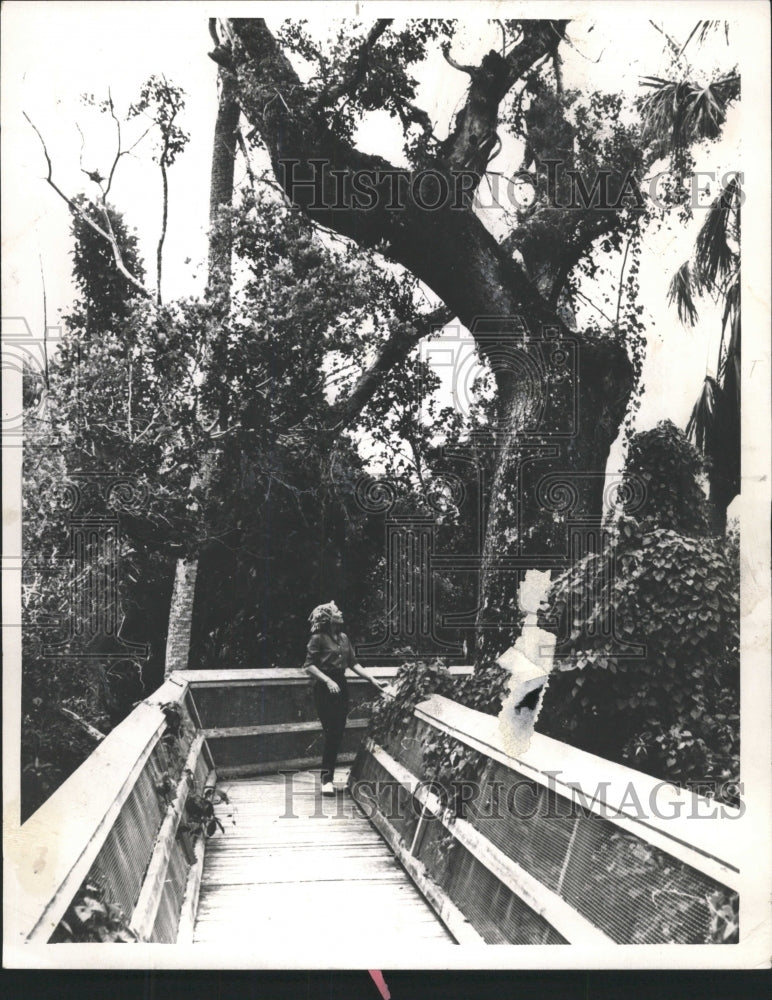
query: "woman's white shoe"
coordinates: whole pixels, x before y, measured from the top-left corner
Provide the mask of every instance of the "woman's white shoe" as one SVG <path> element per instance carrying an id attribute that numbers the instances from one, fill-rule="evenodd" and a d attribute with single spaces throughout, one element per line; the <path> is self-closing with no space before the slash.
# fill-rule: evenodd
<path id="1" fill-rule="evenodd" d="M 335 788 L 331 782 L 327 782 L 323 784 L 321 789 L 322 795 L 329 796 L 335 795 Z"/>

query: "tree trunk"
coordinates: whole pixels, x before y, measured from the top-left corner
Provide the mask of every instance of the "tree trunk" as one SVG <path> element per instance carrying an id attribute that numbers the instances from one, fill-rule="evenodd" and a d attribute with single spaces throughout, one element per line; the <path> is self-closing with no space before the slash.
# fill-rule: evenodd
<path id="1" fill-rule="evenodd" d="M 708 511 L 709 527 L 711 534 L 717 537 L 723 537 L 726 533 L 728 504 L 726 497 L 728 492 L 722 480 L 717 481 L 715 477 L 709 476 L 709 492 L 707 504 Z"/>
<path id="2" fill-rule="evenodd" d="M 217 332 L 217 318 L 224 320 L 229 313 L 232 270 L 232 228 L 230 220 L 222 210 L 231 206 L 233 193 L 236 146 L 240 110 L 236 99 L 234 79 L 230 73 L 222 69 L 219 73 L 220 94 L 214 134 L 210 184 L 208 278 L 207 296 L 214 305 L 214 317 L 208 340 L 202 353 L 202 370 L 207 373 L 212 338 Z M 166 644 L 165 677 L 175 670 L 186 669 L 188 665 L 198 563 L 197 557 L 178 560 L 175 573 Z M 217 453 L 211 452 L 204 457 L 200 474 L 192 477 L 191 490 L 208 492 L 217 464 Z M 211 424 L 210 415 L 199 414 L 199 418 Z"/>
<path id="3" fill-rule="evenodd" d="M 491 487 L 482 558 L 475 666 L 489 666 L 519 636 L 522 616 L 517 605 L 518 586 L 526 569 L 558 571 L 578 555 L 575 549 L 577 537 L 601 527 L 606 463 L 623 418 L 633 384 L 632 370 L 625 353 L 611 340 L 586 341 L 568 336 L 553 340 L 535 340 L 528 350 L 512 355 L 520 374 L 503 388 L 493 482 Z"/>

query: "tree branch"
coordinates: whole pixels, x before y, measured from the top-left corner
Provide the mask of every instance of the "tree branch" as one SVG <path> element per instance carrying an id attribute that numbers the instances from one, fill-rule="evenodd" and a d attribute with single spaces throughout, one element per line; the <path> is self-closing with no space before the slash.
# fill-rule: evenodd
<path id="1" fill-rule="evenodd" d="M 406 360 L 410 353 L 423 338 L 444 325 L 452 319 L 453 314 L 448 308 L 443 306 L 426 315 L 418 317 L 412 329 L 403 329 L 388 339 L 382 346 L 375 360 L 367 370 L 362 373 L 348 396 L 334 404 L 328 423 L 330 429 L 341 430 L 348 426 L 364 408 L 383 382 L 386 374 L 398 364 Z"/>
<path id="2" fill-rule="evenodd" d="M 447 63 L 453 68 L 474 78 L 476 68 L 470 65 L 459 64 L 450 54 L 450 49 L 449 44 L 442 45 L 442 54 Z"/>
<path id="3" fill-rule="evenodd" d="M 115 122 L 117 133 L 117 150 L 108 177 L 107 183 L 103 191 L 103 201 L 106 199 L 111 189 L 116 169 L 122 155 L 123 156 L 121 123 L 116 114 L 110 90 L 108 88 L 108 104 L 111 116 Z"/>
<path id="4" fill-rule="evenodd" d="M 232 53 L 242 110 L 267 147 L 275 175 L 295 205 L 314 221 L 366 247 L 376 247 L 390 259 L 399 262 L 436 293 L 462 322 L 471 328 L 479 315 L 518 316 L 537 327 L 547 325 L 564 326 L 520 268 L 499 246 L 470 208 L 448 202 L 431 213 L 415 201 L 410 184 L 406 184 L 404 209 L 400 211 L 387 210 L 394 175 L 405 175 L 384 158 L 364 153 L 330 131 L 325 122 L 313 110 L 317 95 L 305 88 L 263 19 L 233 19 L 228 23 L 234 39 Z M 373 177 L 376 204 L 364 206 L 350 198 L 341 206 L 338 186 L 341 176 L 349 191 L 356 176 L 365 173 Z M 544 32 L 543 45 L 557 43 L 554 31 Z M 507 56 L 507 73 L 515 63 L 510 61 L 519 46 Z"/>
<path id="5" fill-rule="evenodd" d="M 394 19 L 377 19 L 359 48 L 357 56 L 351 69 L 338 83 L 321 91 L 312 106 L 315 111 L 323 107 L 333 105 L 342 97 L 346 95 L 352 95 L 365 78 L 369 62 L 369 55 L 375 43 L 390 25 Z"/>
<path id="6" fill-rule="evenodd" d="M 59 714 L 71 721 L 74 722 L 96 742 L 100 742 L 104 739 L 106 734 L 97 729 L 80 716 L 73 711 L 63 706 L 58 709 Z"/>
<path id="7" fill-rule="evenodd" d="M 523 21 L 521 39 L 505 56 L 492 49 L 477 67 L 463 66 L 452 60 L 448 51 L 443 51 L 446 60 L 455 68 L 468 74 L 471 80 L 464 105 L 456 116 L 452 130 L 442 145 L 442 154 L 445 165 L 450 169 L 471 170 L 478 174 L 478 184 L 484 174 L 489 159 L 485 144 L 497 131 L 499 106 L 508 91 L 546 56 L 556 54 L 568 21 Z"/>
<path id="8" fill-rule="evenodd" d="M 115 265 L 124 278 L 142 295 L 152 301 L 154 297 L 152 292 L 148 289 L 128 270 L 123 261 L 119 246 L 112 230 L 107 213 L 106 206 L 102 206 L 110 230 L 105 230 L 90 218 L 74 200 L 64 193 L 53 180 L 53 168 L 46 144 L 40 132 L 27 114 L 23 112 L 24 116 L 37 135 L 42 147 L 47 166 L 46 182 L 68 206 L 73 213 L 77 215 L 95 232 L 109 243 L 113 254 Z"/>

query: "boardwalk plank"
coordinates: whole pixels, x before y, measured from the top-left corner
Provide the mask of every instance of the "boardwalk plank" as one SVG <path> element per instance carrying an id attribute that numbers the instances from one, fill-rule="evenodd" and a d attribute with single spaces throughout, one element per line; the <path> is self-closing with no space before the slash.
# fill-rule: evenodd
<path id="1" fill-rule="evenodd" d="M 450 943 L 454 941 L 368 821 L 344 789 L 334 798 L 320 798 L 317 776 L 303 772 L 293 775 L 290 799 L 285 776 L 267 775 L 223 783 L 230 802 L 217 808 L 226 831 L 207 842 L 194 941 L 208 943 L 246 941 L 261 949 L 285 942 L 288 935 L 333 943 L 345 937 L 346 941 L 397 946 L 402 942 Z"/>

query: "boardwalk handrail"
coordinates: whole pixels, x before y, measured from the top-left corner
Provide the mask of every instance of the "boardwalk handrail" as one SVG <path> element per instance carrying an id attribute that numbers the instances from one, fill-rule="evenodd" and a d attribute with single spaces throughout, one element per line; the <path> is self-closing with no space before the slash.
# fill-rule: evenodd
<path id="1" fill-rule="evenodd" d="M 442 919 L 442 910 L 454 907 L 488 943 L 568 943 L 592 946 L 600 943 L 697 943 L 726 940 L 718 915 L 736 905 L 740 866 L 734 826 L 743 811 L 535 733 L 526 752 L 516 759 L 506 752 L 498 719 L 436 694 L 416 706 L 408 731 L 386 739 L 383 747 L 369 738 L 363 746 L 353 768 L 349 788 Z M 431 754 L 424 751 L 449 738 L 481 755 L 472 759 L 475 776 L 464 779 L 449 796 L 448 778 L 438 786 Z"/>
<path id="2" fill-rule="evenodd" d="M 621 764 L 604 759 L 536 732 L 532 736 L 528 750 L 518 758 L 511 757 L 504 749 L 498 718 L 479 712 L 439 695 L 434 695 L 416 707 L 415 716 L 524 777 L 534 781 L 626 830 L 634 830 L 636 836 L 728 886 L 739 888 L 740 863 L 734 821 L 741 816 L 741 810 L 726 803 L 721 803 Z"/>
<path id="3" fill-rule="evenodd" d="M 415 708 L 411 733 L 391 750 L 367 741 L 357 755 L 352 791 L 357 799 L 364 786 L 398 785 L 417 806 L 416 815 L 392 819 L 370 801 L 363 803 L 380 832 L 446 925 L 454 913 L 455 933 L 517 943 L 521 932 L 540 942 L 625 940 L 637 933 L 636 919 L 652 927 L 651 900 L 670 913 L 685 886 L 704 907 L 683 917 L 679 940 L 695 940 L 705 929 L 705 900 L 714 892 L 731 894 L 740 884 L 733 823 L 742 812 L 535 733 L 528 750 L 516 759 L 504 752 L 498 720 L 435 694 Z M 204 848 L 183 826 L 187 796 L 230 768 L 233 775 L 309 765 L 321 736 L 306 673 L 300 668 L 177 672 L 114 729 L 87 760 L 22 827 L 6 836 L 7 915 L 12 919 L 8 940 L 44 942 L 61 938 L 60 922 L 85 882 L 101 874 L 140 940 L 171 942 L 189 936 L 195 913 Z M 424 782 L 423 748 L 438 735 L 452 738 L 481 755 L 480 789 L 487 795 L 495 783 L 507 788 L 525 780 L 553 799 L 578 805 L 576 833 L 564 838 L 565 830 L 536 819 L 531 826 L 518 815 L 488 818 L 478 806 L 453 820 Z M 650 871 L 641 874 L 638 887 L 650 900 L 639 905 L 625 888 L 595 878 L 589 888 L 597 913 L 581 897 L 587 864 L 603 865 L 612 856 L 618 861 L 631 845 L 645 845 L 673 875 L 663 881 Z M 358 677 L 351 682 L 353 719 L 347 752 L 352 755 L 364 733 L 368 701 L 376 694 Z M 450 873 L 437 875 L 436 865 L 448 836 L 458 848 Z M 650 805 L 655 795 L 669 817 L 636 814 L 636 802 Z M 174 736 L 172 705 L 178 707 L 185 721 L 181 736 Z M 398 668 L 375 668 L 378 679 L 392 680 Z M 604 893 L 620 907 L 618 928 Z M 173 787 L 158 787 L 173 771 Z M 494 897 L 501 911 L 496 916 L 488 904 Z M 662 936 L 661 920 L 648 936 Z M 711 811 L 721 814 L 704 823 Z"/>
<path id="4" fill-rule="evenodd" d="M 317 767 L 322 748 L 322 731 L 314 703 L 309 675 L 303 668 L 263 668 L 228 670 L 196 670 L 180 672 L 179 676 L 189 685 L 200 714 L 203 733 L 216 759 L 218 776 L 224 779 L 245 777 L 292 768 L 301 769 Z M 382 696 L 382 692 L 357 675 L 348 677 L 350 700 L 348 721 L 338 759 L 341 764 L 353 761 L 367 726 L 371 704 Z M 371 674 L 380 681 L 393 682 L 399 667 L 370 667 Z M 463 677 L 471 673 L 471 666 L 450 667 L 451 676 Z"/>
<path id="5" fill-rule="evenodd" d="M 231 694 L 273 688 L 277 691 L 269 702 L 292 690 L 307 700 L 306 711 L 312 710 L 307 673 L 300 668 L 257 669 L 241 670 L 208 670 L 175 672 L 106 736 L 92 754 L 23 825 L 14 831 L 6 830 L 6 893 L 9 941 L 48 942 L 86 879 L 92 879 L 96 866 L 119 884 L 125 921 L 141 940 L 168 940 L 177 930 L 181 910 L 187 924 L 203 856 L 200 842 L 183 844 L 179 836 L 188 793 L 201 789 L 213 773 L 219 745 L 264 746 L 281 739 L 305 743 L 321 731 L 318 719 L 298 721 L 296 711 L 278 724 L 258 726 L 203 726 L 195 700 L 198 695 L 204 708 L 207 692 L 223 693 L 230 709 L 240 701 Z M 178 706 L 186 720 L 184 741 L 179 742 L 173 788 L 157 789 L 158 777 L 167 778 L 164 761 L 157 761 L 169 723 L 163 706 Z M 397 668 L 373 669 L 381 679 L 391 679 Z M 351 686 L 361 695 L 368 684 L 355 678 Z M 292 755 L 279 763 L 302 763 L 302 758 Z M 362 738 L 364 717 L 352 735 Z M 141 825 L 143 837 L 133 836 Z M 120 823 L 124 832 L 115 834 Z"/>
<path id="6" fill-rule="evenodd" d="M 171 676 L 155 693 L 136 707 L 125 720 L 112 730 L 91 755 L 16 832 L 8 836 L 9 854 L 5 875 L 11 879 L 7 889 L 12 899 L 11 912 L 16 922 L 16 934 L 24 940 L 47 942 L 90 870 L 168 725 L 162 706 L 169 703 L 181 706 L 188 689 L 187 682 Z"/>

